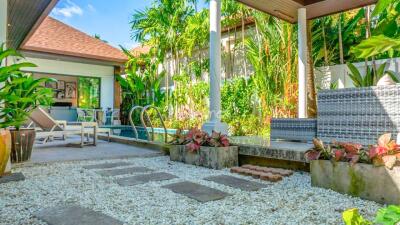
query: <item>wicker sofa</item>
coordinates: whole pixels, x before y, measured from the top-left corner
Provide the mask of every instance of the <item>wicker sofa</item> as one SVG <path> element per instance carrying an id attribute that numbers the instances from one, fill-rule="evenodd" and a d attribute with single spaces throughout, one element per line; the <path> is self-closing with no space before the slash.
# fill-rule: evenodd
<path id="1" fill-rule="evenodd" d="M 301 141 L 310 141 L 316 136 L 326 142 L 329 142 L 333 140 L 349 142 L 354 142 L 366 145 L 375 144 L 378 137 L 384 133 L 391 133 L 396 136 L 400 131 L 400 85 L 391 85 L 390 86 L 359 88 L 350 88 L 334 90 L 323 90 L 318 92 L 318 115 L 316 120 L 312 119 L 272 119 L 271 124 L 271 140 L 279 139 Z M 315 123 L 315 126 L 311 125 Z"/>

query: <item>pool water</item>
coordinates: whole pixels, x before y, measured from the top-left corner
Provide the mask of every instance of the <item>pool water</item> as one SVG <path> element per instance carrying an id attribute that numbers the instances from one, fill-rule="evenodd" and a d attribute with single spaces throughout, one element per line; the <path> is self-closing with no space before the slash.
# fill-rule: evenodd
<path id="1" fill-rule="evenodd" d="M 110 126 L 101 126 L 104 128 L 110 128 L 111 130 L 111 134 L 113 135 L 131 138 L 136 138 L 136 137 L 133 130 L 131 126 L 125 125 L 112 125 Z M 154 141 L 157 142 L 164 142 L 164 132 L 165 132 L 163 128 L 154 128 Z M 139 126 L 135 126 L 138 133 L 138 139 L 145 140 L 147 141 L 148 139 L 147 133 L 144 127 Z M 172 138 L 171 134 L 172 135 L 176 133 L 176 129 L 167 129 L 167 138 L 169 142 Z M 151 128 L 147 128 L 150 135 L 152 135 L 152 130 Z"/>

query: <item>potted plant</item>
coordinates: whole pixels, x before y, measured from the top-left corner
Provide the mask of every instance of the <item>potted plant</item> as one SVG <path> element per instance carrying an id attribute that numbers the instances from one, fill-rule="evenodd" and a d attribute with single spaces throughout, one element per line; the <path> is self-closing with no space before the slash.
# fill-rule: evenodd
<path id="1" fill-rule="evenodd" d="M 40 105 L 48 105 L 52 103 L 53 90 L 43 87 L 42 84 L 47 81 L 55 81 L 54 79 L 46 78 L 34 79 L 32 75 L 20 71 L 21 68 L 26 67 L 33 67 L 37 66 L 31 63 L 24 62 L 24 63 L 15 64 L 0 67 L 0 82 L 4 82 L 4 86 L 0 90 L 0 105 L 3 105 L 0 109 L 0 128 L 10 128 L 12 144 L 11 147 L 11 162 L 22 162 L 30 159 L 31 154 L 35 137 L 35 129 L 30 129 L 22 128 L 23 124 L 25 124 L 30 114 Z M 4 50 L 4 45 L 2 45 L 0 49 L 3 57 L 11 56 L 22 57 L 21 55 L 14 50 L 10 49 Z"/>
<path id="2" fill-rule="evenodd" d="M 306 152 L 305 158 L 311 161 L 310 168 L 312 186 L 321 187 L 363 198 L 386 204 L 400 204 L 400 147 L 395 141 L 391 139 L 391 134 L 385 134 L 379 137 L 376 145 L 366 147 L 355 143 L 346 143 L 334 142 L 328 145 L 317 139 L 314 139 L 314 148 Z"/>
<path id="3" fill-rule="evenodd" d="M 9 130 L 4 129 L 0 129 L 0 177 L 3 175 L 6 169 L 9 159 L 11 151 L 11 135 Z"/>
<path id="4" fill-rule="evenodd" d="M 232 167 L 238 165 L 238 146 L 230 146 L 227 136 L 217 132 L 213 131 L 211 136 L 207 134 L 207 133 L 196 128 L 192 128 L 186 135 L 181 130 L 177 130 L 177 132 L 170 143 L 173 145 L 170 149 L 170 159 L 173 161 L 180 161 L 189 164 L 201 166 L 214 169 L 219 169 Z"/>

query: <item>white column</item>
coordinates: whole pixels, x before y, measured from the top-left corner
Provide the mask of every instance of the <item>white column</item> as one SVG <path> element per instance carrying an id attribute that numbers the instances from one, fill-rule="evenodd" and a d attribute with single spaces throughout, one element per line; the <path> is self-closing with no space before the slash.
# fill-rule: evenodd
<path id="1" fill-rule="evenodd" d="M 5 42 L 6 40 L 7 22 L 7 0 L 0 0 L 0 44 Z"/>
<path id="2" fill-rule="evenodd" d="M 227 124 L 221 122 L 221 95 L 220 91 L 221 75 L 221 0 L 211 0 L 210 3 L 210 70 L 210 113 L 210 117 L 208 122 L 204 124 L 202 128 L 210 134 L 213 130 L 224 134 L 228 134 L 228 128 Z"/>
<path id="3" fill-rule="evenodd" d="M 298 11 L 298 85 L 299 85 L 298 89 L 299 93 L 298 98 L 298 118 L 307 118 L 307 60 L 307 25 L 306 8 L 299 8 Z"/>

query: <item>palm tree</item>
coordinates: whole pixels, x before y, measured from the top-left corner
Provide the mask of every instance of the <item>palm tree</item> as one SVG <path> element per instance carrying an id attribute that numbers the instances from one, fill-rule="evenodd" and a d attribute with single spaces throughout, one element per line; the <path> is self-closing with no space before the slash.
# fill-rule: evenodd
<path id="1" fill-rule="evenodd" d="M 152 47 L 156 49 L 157 56 L 163 63 L 168 58 L 172 61 L 173 65 L 172 71 L 166 70 L 168 72 L 165 78 L 166 94 L 166 104 L 168 107 L 169 91 L 169 80 L 172 75 L 180 73 L 180 52 L 179 52 L 182 42 L 181 36 L 184 32 L 187 23 L 188 17 L 192 15 L 194 11 L 193 8 L 193 2 L 189 3 L 185 0 L 156 0 L 151 7 L 141 11 L 139 10 L 135 11 L 131 22 L 132 30 L 132 35 L 134 39 Z"/>

